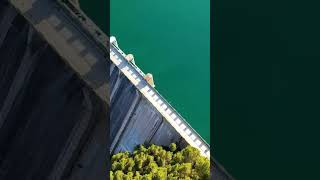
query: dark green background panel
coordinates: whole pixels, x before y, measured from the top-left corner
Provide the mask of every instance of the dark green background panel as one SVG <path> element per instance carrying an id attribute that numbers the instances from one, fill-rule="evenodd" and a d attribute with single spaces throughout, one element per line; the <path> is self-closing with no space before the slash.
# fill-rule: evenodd
<path id="1" fill-rule="evenodd" d="M 236 179 L 242 180 L 299 179 L 320 179 L 318 172 L 320 159 L 319 153 L 320 149 L 319 141 L 320 131 L 320 87 L 319 83 L 320 73 L 320 27 L 319 20 L 320 14 L 319 5 L 304 1 L 298 2 L 287 1 L 215 0 L 212 11 L 213 17 L 213 72 L 213 110 L 214 121 L 212 130 L 213 134 L 214 155 Z"/>

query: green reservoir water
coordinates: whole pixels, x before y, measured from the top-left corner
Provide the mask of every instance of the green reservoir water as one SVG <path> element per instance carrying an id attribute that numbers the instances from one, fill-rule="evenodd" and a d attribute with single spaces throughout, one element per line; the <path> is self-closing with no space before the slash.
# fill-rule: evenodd
<path id="1" fill-rule="evenodd" d="M 136 64 L 146 73 L 151 72 L 153 75 L 157 90 L 165 97 L 204 139 L 209 143 L 210 141 L 210 81 L 210 54 L 209 50 L 210 40 L 210 22 L 209 0 L 178 0 L 174 1 L 170 0 L 155 1 L 145 0 L 111 0 L 111 35 L 115 36 L 121 49 L 127 53 L 131 53 L 134 55 Z M 81 6 L 97 24 L 106 28 L 101 12 L 96 8 L 101 9 L 101 5 L 94 1 L 82 0 Z"/>

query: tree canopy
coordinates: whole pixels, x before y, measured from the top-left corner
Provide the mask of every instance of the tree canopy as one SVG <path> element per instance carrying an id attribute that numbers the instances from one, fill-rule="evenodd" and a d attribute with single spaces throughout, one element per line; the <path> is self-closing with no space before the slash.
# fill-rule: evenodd
<path id="1" fill-rule="evenodd" d="M 188 146 L 180 151 L 177 150 L 176 144 L 172 143 L 167 149 L 161 146 L 153 145 L 146 147 L 141 145 L 131 154 L 128 152 L 121 152 L 112 156 L 111 161 L 112 163 L 110 173 L 110 179 L 113 180 L 210 180 L 210 161 L 205 157 L 200 155 L 199 150 L 190 146 Z"/>

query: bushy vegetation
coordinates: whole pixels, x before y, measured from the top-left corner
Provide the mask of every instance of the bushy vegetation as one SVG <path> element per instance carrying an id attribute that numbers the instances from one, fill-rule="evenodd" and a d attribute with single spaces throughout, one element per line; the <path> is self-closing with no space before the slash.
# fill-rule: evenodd
<path id="1" fill-rule="evenodd" d="M 206 158 L 200 155 L 199 150 L 190 146 L 185 148 L 178 152 L 176 144 L 171 144 L 167 150 L 160 146 L 152 145 L 147 148 L 141 145 L 131 154 L 128 152 L 123 152 L 113 155 L 111 159 L 112 163 L 110 174 L 110 179 L 113 180 L 210 180 L 210 161 Z"/>

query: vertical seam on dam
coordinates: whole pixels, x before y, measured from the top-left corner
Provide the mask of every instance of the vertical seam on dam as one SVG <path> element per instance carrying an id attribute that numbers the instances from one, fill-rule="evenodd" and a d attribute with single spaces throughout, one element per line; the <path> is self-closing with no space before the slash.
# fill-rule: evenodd
<path id="1" fill-rule="evenodd" d="M 137 105 L 141 99 L 141 96 L 137 96 L 133 101 L 133 102 L 130 107 L 128 112 L 125 117 L 120 128 L 117 133 L 110 147 L 110 152 L 113 152 L 114 150 L 114 149 L 119 142 L 121 138 L 123 135 L 123 133 L 126 128 L 130 122 L 132 115 L 133 112 L 135 112 L 135 110 L 137 107 Z"/>

